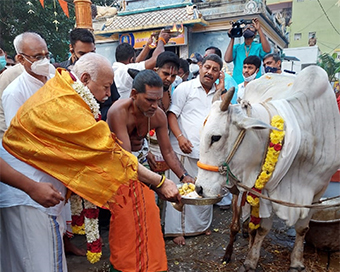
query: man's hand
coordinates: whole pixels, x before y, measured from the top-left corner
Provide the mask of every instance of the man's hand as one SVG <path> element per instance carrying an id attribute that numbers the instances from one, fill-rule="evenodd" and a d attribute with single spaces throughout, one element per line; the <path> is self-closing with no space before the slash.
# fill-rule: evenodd
<path id="1" fill-rule="evenodd" d="M 155 156 L 149 151 L 147 156 L 147 160 L 150 167 L 152 171 L 155 171 L 156 167 L 157 169 L 157 164 L 155 158 Z"/>
<path id="2" fill-rule="evenodd" d="M 184 177 L 182 181 L 182 183 L 191 183 L 195 184 L 195 182 L 196 180 L 192 177 L 189 175 L 188 175 Z"/>
<path id="3" fill-rule="evenodd" d="M 35 182 L 30 188 L 27 192 L 31 198 L 41 205 L 47 208 L 50 207 L 54 206 L 60 203 L 60 201 L 63 201 L 64 199 L 60 193 L 61 192 L 57 191 L 53 185 L 49 183 L 41 183 Z"/>
<path id="4" fill-rule="evenodd" d="M 222 71 L 220 71 L 219 80 L 219 82 L 216 87 L 217 91 L 219 89 L 222 89 L 223 91 L 225 84 L 225 73 Z"/>
<path id="5" fill-rule="evenodd" d="M 154 190 L 156 191 L 156 192 L 159 196 L 161 198 L 168 201 L 173 202 L 179 203 L 181 199 L 178 189 L 175 183 L 172 181 L 166 178 L 163 184 L 160 188 Z"/>
<path id="6" fill-rule="evenodd" d="M 259 30 L 261 26 L 260 25 L 260 20 L 259 22 L 258 18 L 255 18 L 251 21 L 253 21 L 253 24 L 256 30 L 258 31 Z"/>
<path id="7" fill-rule="evenodd" d="M 193 146 L 191 142 L 186 138 L 183 135 L 178 138 L 178 142 L 179 146 L 183 153 L 188 154 L 190 154 L 192 151 Z"/>
<path id="8" fill-rule="evenodd" d="M 168 42 L 169 41 L 171 37 L 170 34 L 170 30 L 168 30 L 162 29 L 159 35 L 159 37 L 162 37 L 166 42 L 167 44 Z"/>

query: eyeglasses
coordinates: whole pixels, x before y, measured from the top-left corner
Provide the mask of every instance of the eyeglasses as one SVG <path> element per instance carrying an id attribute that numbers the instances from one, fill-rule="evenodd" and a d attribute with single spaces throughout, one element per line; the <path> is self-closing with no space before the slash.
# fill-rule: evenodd
<path id="1" fill-rule="evenodd" d="M 33 56 L 28 55 L 24 53 L 20 53 L 20 54 L 25 56 L 29 58 L 37 60 L 37 61 L 42 60 L 45 58 L 50 59 L 51 55 L 49 52 L 47 54 L 43 55 L 40 54 Z"/>

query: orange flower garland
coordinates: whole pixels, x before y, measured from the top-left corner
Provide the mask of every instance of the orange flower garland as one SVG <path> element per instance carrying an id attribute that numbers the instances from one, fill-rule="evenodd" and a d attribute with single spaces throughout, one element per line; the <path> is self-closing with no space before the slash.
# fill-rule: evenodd
<path id="1" fill-rule="evenodd" d="M 281 131 L 273 130 L 270 134 L 270 141 L 266 156 L 265 161 L 262 166 L 261 172 L 258 177 L 252 189 L 260 193 L 262 192 L 262 190 L 271 177 L 277 163 L 280 152 L 282 148 L 282 143 L 284 138 L 285 132 L 283 131 L 284 127 L 284 120 L 278 115 L 274 115 L 271 121 L 271 125 Z M 247 201 L 251 206 L 251 215 L 250 219 L 249 228 L 254 230 L 260 227 L 259 209 L 260 207 L 260 199 L 252 193 L 250 191 L 247 196 Z"/>

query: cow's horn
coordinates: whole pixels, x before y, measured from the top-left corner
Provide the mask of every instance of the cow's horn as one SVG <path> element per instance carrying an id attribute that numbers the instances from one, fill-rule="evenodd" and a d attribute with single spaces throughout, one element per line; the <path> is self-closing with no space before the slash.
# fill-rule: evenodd
<path id="1" fill-rule="evenodd" d="M 228 108 L 233 96 L 235 91 L 235 87 L 231 87 L 227 92 L 224 97 L 222 102 L 220 106 L 221 111 L 227 111 Z"/>
<path id="2" fill-rule="evenodd" d="M 221 95 L 222 89 L 218 89 L 214 94 L 213 98 L 212 99 L 212 103 L 213 103 L 218 100 L 219 100 Z"/>

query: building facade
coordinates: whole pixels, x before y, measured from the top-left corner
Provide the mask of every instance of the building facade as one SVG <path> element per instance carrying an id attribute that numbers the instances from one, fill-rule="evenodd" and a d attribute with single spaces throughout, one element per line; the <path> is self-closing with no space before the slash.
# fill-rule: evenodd
<path id="1" fill-rule="evenodd" d="M 178 0 L 157 1 L 153 0 L 131 0 L 129 1 L 123 1 L 123 5 L 116 15 L 109 17 L 98 17 L 93 20 L 93 27 L 96 38 L 97 48 L 97 52 L 106 56 L 113 62 L 115 61 L 114 55 L 115 49 L 120 42 L 130 42 L 136 49 L 140 49 L 152 32 L 156 32 L 165 27 L 173 27 L 174 25 L 182 29 L 182 32 L 167 45 L 167 49 L 177 53 L 180 57 L 187 58 L 191 53 L 196 52 L 203 54 L 206 48 L 210 46 L 216 46 L 224 53 L 229 43 L 228 30 L 232 27 L 232 23 L 240 19 L 246 19 L 259 18 L 263 31 L 270 41 L 273 50 L 281 50 L 287 46 L 288 42 L 287 38 L 282 31 L 282 27 L 268 8 L 267 8 L 262 0 L 234 0 L 200 1 Z M 235 43 L 243 43 L 243 38 L 236 38 Z"/>
<path id="2" fill-rule="evenodd" d="M 311 46 L 318 46 L 321 54 L 323 53 L 327 53 L 331 54 L 335 52 L 337 53 L 340 60 L 340 21 L 339 17 L 340 13 L 340 1 L 336 0 L 268 0 L 267 4 L 269 8 L 275 16 L 277 18 L 282 20 L 285 33 L 289 41 L 289 48 L 293 48 Z"/>

